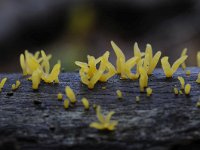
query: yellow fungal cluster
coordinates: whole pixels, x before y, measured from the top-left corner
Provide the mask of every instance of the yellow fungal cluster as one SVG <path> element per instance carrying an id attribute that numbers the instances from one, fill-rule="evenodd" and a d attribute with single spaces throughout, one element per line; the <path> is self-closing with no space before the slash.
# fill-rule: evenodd
<path id="1" fill-rule="evenodd" d="M 88 60 L 88 63 L 81 62 L 77 61 L 74 63 L 81 68 L 79 72 L 81 79 L 82 83 L 86 84 L 87 85 L 89 89 L 93 89 L 95 84 L 99 81 L 104 82 L 105 82 L 110 78 L 116 74 L 116 71 L 114 66 L 110 63 L 108 59 L 110 54 L 109 53 L 107 50 L 103 55 L 104 56 L 98 57 L 100 58 L 95 59 L 95 57 L 89 55 L 87 56 Z M 98 64 L 100 66 L 97 68 Z"/>
<path id="2" fill-rule="evenodd" d="M 14 91 L 18 89 L 21 83 L 18 79 L 16 82 L 16 84 L 12 84 L 12 90 Z"/>
<path id="3" fill-rule="evenodd" d="M 170 64 L 169 65 L 168 57 L 166 56 L 161 59 L 161 61 L 162 67 L 165 74 L 167 78 L 172 77 L 175 72 L 176 72 L 180 65 L 184 63 L 184 62 L 187 58 L 189 56 L 185 55 L 187 56 L 182 56 L 177 60 L 173 63 L 172 68 Z"/>
<path id="4" fill-rule="evenodd" d="M 92 122 L 90 125 L 90 127 L 95 128 L 99 130 L 107 130 L 111 131 L 115 129 L 118 123 L 118 121 L 111 121 L 111 118 L 114 113 L 113 111 L 109 112 L 105 117 L 101 112 L 101 107 L 99 106 L 97 106 L 96 111 L 96 115 L 97 117 L 99 122 Z"/>
<path id="5" fill-rule="evenodd" d="M 3 78 L 0 83 L 0 91 L 1 93 L 2 89 L 4 86 L 7 80 L 7 78 Z"/>
<path id="6" fill-rule="evenodd" d="M 118 99 L 122 99 L 122 92 L 119 90 L 116 91 L 116 92 Z"/>
<path id="7" fill-rule="evenodd" d="M 200 84 L 200 73 L 198 73 L 198 76 L 196 82 Z"/>
<path id="8" fill-rule="evenodd" d="M 20 64 L 23 71 L 23 75 L 31 75 L 30 81 L 31 79 L 32 81 L 32 88 L 36 90 L 36 88 L 37 90 L 39 85 L 41 80 L 42 80 L 47 83 L 54 83 L 52 82 L 58 83 L 59 81 L 58 77 L 60 73 L 60 68 L 61 66 L 60 62 L 54 65 L 54 66 L 51 72 L 50 69 L 50 65 L 49 60 L 50 60 L 52 56 L 50 55 L 46 55 L 46 54 L 43 50 L 39 51 L 38 51 L 34 54 L 31 53 L 26 50 L 25 53 L 20 55 Z"/>

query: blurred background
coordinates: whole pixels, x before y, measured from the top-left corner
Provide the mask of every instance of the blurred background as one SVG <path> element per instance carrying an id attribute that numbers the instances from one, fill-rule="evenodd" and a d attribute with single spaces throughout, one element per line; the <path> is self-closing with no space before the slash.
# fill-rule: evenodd
<path id="1" fill-rule="evenodd" d="M 196 54 L 200 47 L 200 1 L 194 0 L 147 0 L 0 0 L 0 72 L 17 72 L 21 71 L 19 64 L 19 55 L 26 49 L 32 52 L 43 49 L 48 53 L 53 54 L 52 64 L 60 59 L 66 71 L 70 71 L 76 68 L 74 64 L 74 60 L 86 61 L 86 54 L 97 56 L 102 55 L 107 50 L 111 50 L 111 55 L 110 60 L 114 62 L 115 57 L 109 41 L 114 40 L 129 58 L 133 55 L 133 45 L 136 40 L 143 51 L 147 43 L 152 44 L 154 52 L 160 50 L 163 52 L 162 56 L 169 55 L 171 62 L 178 58 L 183 48 L 187 47 L 190 57 L 187 61 L 187 65 L 196 65 Z"/>

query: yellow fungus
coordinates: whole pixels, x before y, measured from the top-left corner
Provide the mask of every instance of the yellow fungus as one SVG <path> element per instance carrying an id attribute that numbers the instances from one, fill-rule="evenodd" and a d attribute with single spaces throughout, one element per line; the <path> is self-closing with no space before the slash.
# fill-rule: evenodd
<path id="1" fill-rule="evenodd" d="M 16 84 L 12 84 L 12 90 L 14 91 L 18 89 L 21 83 L 18 79 L 16 82 Z"/>
<path id="2" fill-rule="evenodd" d="M 89 110 L 90 104 L 89 106 L 89 102 L 86 98 L 82 98 L 81 100 L 85 110 Z"/>
<path id="3" fill-rule="evenodd" d="M 121 99 L 122 97 L 122 92 L 119 90 L 116 91 L 116 92 L 118 99 Z"/>
<path id="4" fill-rule="evenodd" d="M 136 96 L 136 102 L 139 103 L 140 99 L 140 97 L 138 96 Z"/>
<path id="5" fill-rule="evenodd" d="M 168 61 L 168 57 L 166 56 L 162 58 L 161 61 L 162 67 L 165 74 L 167 78 L 174 76 L 173 75 L 179 67 L 187 58 L 187 56 L 183 56 L 181 57 L 177 60 L 176 60 L 172 66 L 172 68 L 170 65 Z"/>
<path id="6" fill-rule="evenodd" d="M 183 94 L 182 90 L 179 90 L 179 94 L 183 95 L 181 94 Z"/>
<path id="7" fill-rule="evenodd" d="M 200 51 L 198 51 L 197 54 L 197 66 L 200 67 Z"/>
<path id="8" fill-rule="evenodd" d="M 152 95 L 152 91 L 153 91 L 149 86 L 146 90 L 147 94 L 148 97 Z"/>
<path id="9" fill-rule="evenodd" d="M 196 107 L 200 108 L 200 102 L 199 100 L 196 104 Z"/>
<path id="10" fill-rule="evenodd" d="M 188 95 L 190 94 L 191 86 L 190 84 L 186 84 L 185 89 L 185 94 Z"/>
<path id="11" fill-rule="evenodd" d="M 200 73 L 198 73 L 198 76 L 196 82 L 200 84 Z"/>
<path id="12" fill-rule="evenodd" d="M 32 74 L 31 78 L 32 84 L 32 88 L 33 90 L 37 90 L 39 85 L 41 81 L 41 79 L 42 73 L 40 69 L 35 70 Z"/>
<path id="13" fill-rule="evenodd" d="M 67 95 L 71 103 L 76 103 L 77 99 L 76 101 L 76 97 L 74 91 L 68 86 L 66 86 L 65 91 L 66 91 L 66 95 Z"/>
<path id="14" fill-rule="evenodd" d="M 179 92 L 177 88 L 175 86 L 174 88 L 173 91 L 174 89 L 174 94 L 177 95 L 179 94 Z"/>
<path id="15" fill-rule="evenodd" d="M 106 88 L 107 87 L 103 86 L 102 89 L 105 90 Z"/>
<path id="16" fill-rule="evenodd" d="M 98 120 L 98 122 L 92 122 L 90 125 L 91 128 L 94 128 L 100 130 L 106 130 L 111 131 L 115 130 L 116 127 L 118 123 L 118 121 L 111 121 L 111 118 L 114 113 L 113 111 L 109 112 L 105 117 L 101 112 L 101 107 L 99 106 L 98 105 L 96 109 L 96 113 Z"/>
<path id="17" fill-rule="evenodd" d="M 179 79 L 181 86 L 182 91 L 183 90 L 185 86 L 185 81 L 183 77 L 179 76 L 178 77 L 178 81 Z"/>
<path id="18" fill-rule="evenodd" d="M 190 76 L 191 72 L 190 70 L 186 70 L 186 72 L 185 72 L 187 76 Z"/>
<path id="19" fill-rule="evenodd" d="M 139 82 L 140 88 L 140 92 L 144 92 L 144 88 L 148 86 L 148 76 L 146 70 L 142 67 L 139 68 L 140 77 Z"/>
<path id="20" fill-rule="evenodd" d="M 0 91 L 1 93 L 2 89 L 4 86 L 7 80 L 7 78 L 3 78 L 0 83 Z"/>
<path id="21" fill-rule="evenodd" d="M 68 109 L 69 107 L 69 100 L 67 99 L 65 99 L 63 105 L 65 109 Z"/>
<path id="22" fill-rule="evenodd" d="M 79 72 L 81 79 L 82 83 L 86 84 L 87 85 L 89 89 L 93 89 L 95 84 L 99 81 L 104 82 L 105 82 L 110 78 L 115 75 L 116 71 L 114 66 L 108 61 L 109 55 L 110 54 L 107 50 L 102 56 L 96 59 L 92 56 L 89 56 L 88 54 L 88 64 L 86 63 L 81 62 L 77 61 L 74 63 L 78 66 L 82 68 L 79 71 Z M 97 65 L 99 65 L 99 67 L 97 70 Z"/>
<path id="23" fill-rule="evenodd" d="M 63 98 L 63 94 L 62 93 L 58 93 L 57 96 L 57 97 L 58 100 L 62 100 Z"/>
<path id="24" fill-rule="evenodd" d="M 187 51 L 187 48 L 184 48 L 181 54 L 181 58 L 183 56 L 188 56 L 186 55 Z M 182 69 L 185 70 L 186 69 L 186 65 L 185 60 L 181 65 Z"/>

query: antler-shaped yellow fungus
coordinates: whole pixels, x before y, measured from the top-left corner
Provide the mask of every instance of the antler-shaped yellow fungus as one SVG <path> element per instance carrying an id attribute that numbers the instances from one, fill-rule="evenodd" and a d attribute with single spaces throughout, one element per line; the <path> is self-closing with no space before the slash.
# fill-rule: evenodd
<path id="1" fill-rule="evenodd" d="M 187 51 L 187 48 L 184 48 L 181 54 L 181 58 L 183 56 L 188 56 L 186 55 Z M 183 70 L 187 69 L 186 68 L 186 65 L 185 60 L 181 65 Z"/>
<path id="2" fill-rule="evenodd" d="M 140 77 L 139 82 L 140 88 L 140 92 L 144 92 L 144 88 L 148 86 L 148 76 L 146 70 L 145 71 L 144 67 L 140 67 L 139 69 Z"/>
<path id="3" fill-rule="evenodd" d="M 197 66 L 200 67 L 200 51 L 198 52 L 197 53 Z"/>
<path id="4" fill-rule="evenodd" d="M 126 78 L 134 79 L 138 79 L 139 75 L 136 71 L 136 74 L 133 74 L 131 70 L 139 61 L 141 56 L 139 49 L 138 48 L 138 52 L 136 49 L 135 55 L 138 55 L 135 57 L 130 58 L 127 62 L 125 56 L 121 49 L 112 41 L 111 40 L 111 44 L 113 49 L 115 53 L 117 58 L 116 63 L 117 73 L 120 74 L 121 74 L 121 79 L 128 79 Z"/>
<path id="5" fill-rule="evenodd" d="M 82 98 L 81 100 L 83 105 L 85 109 L 85 110 L 89 110 L 90 104 L 89 106 L 89 102 L 86 98 Z"/>
<path id="6" fill-rule="evenodd" d="M 21 83 L 18 79 L 16 82 L 16 84 L 12 84 L 12 90 L 14 91 L 18 89 Z"/>
<path id="7" fill-rule="evenodd" d="M 152 46 L 149 44 L 147 44 L 146 47 L 145 55 L 144 60 L 144 67 L 147 72 L 148 75 L 151 75 L 153 72 L 155 68 L 156 67 L 161 55 L 161 51 L 159 51 L 153 56 L 152 50 Z"/>
<path id="8" fill-rule="evenodd" d="M 0 83 L 0 91 L 1 93 L 2 89 L 4 86 L 7 80 L 7 78 L 3 78 Z"/>
<path id="9" fill-rule="evenodd" d="M 189 95 L 190 94 L 191 86 L 190 84 L 186 84 L 185 89 L 186 90 L 184 90 L 186 95 Z"/>
<path id="10" fill-rule="evenodd" d="M 77 61 L 76 60 L 75 64 L 82 68 L 79 71 L 79 72 L 81 79 L 82 83 L 83 83 L 87 85 L 89 89 L 93 89 L 95 84 L 99 81 L 104 82 L 105 82 L 110 78 L 115 75 L 116 72 L 114 66 L 108 61 L 109 55 L 109 51 L 105 52 L 103 56 L 102 56 L 97 59 L 96 60 L 93 56 L 89 56 L 88 54 L 88 64 L 86 63 L 81 62 Z M 96 66 L 100 63 L 98 70 Z"/>
<path id="11" fill-rule="evenodd" d="M 149 86 L 146 90 L 147 94 L 148 97 L 152 95 L 152 91 L 153 91 Z"/>
<path id="12" fill-rule="evenodd" d="M 178 81 L 179 79 L 181 86 L 182 91 L 183 90 L 185 86 L 185 81 L 183 77 L 179 76 L 178 77 Z"/>
<path id="13" fill-rule="evenodd" d="M 162 67 L 165 74 L 167 78 L 174 76 L 173 75 L 182 63 L 186 60 L 188 56 L 183 56 L 181 57 L 177 60 L 176 60 L 172 66 L 172 68 L 170 65 L 168 61 L 168 57 L 166 56 L 162 58 L 161 61 Z"/>
<path id="14" fill-rule="evenodd" d="M 196 82 L 200 84 L 200 73 L 198 73 L 198 76 Z"/>
<path id="15" fill-rule="evenodd" d="M 77 99 L 76 101 L 76 97 L 74 91 L 68 86 L 66 86 L 65 90 L 66 94 L 68 97 L 71 103 L 76 103 Z"/>
<path id="16" fill-rule="evenodd" d="M 114 113 L 113 111 L 109 112 L 105 117 L 101 112 L 101 107 L 99 106 L 97 106 L 96 110 L 96 114 L 99 121 L 100 122 L 92 122 L 90 125 L 90 127 L 95 128 L 99 130 L 106 130 L 113 131 L 116 127 L 118 123 L 118 121 L 111 121 L 111 118 Z"/>

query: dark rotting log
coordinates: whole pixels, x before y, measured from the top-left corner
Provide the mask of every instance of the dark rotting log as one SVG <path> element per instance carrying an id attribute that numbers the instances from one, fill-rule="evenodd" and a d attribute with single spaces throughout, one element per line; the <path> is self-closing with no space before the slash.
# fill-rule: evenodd
<path id="1" fill-rule="evenodd" d="M 195 82 L 200 68 L 188 68 L 192 71 L 190 76 L 186 76 L 184 71 L 180 69 L 174 75 L 172 79 L 166 79 L 161 69 L 155 69 L 154 74 L 149 77 L 149 85 L 153 90 L 153 96 L 147 97 L 145 93 L 140 93 L 138 80 L 133 81 L 129 80 L 120 80 L 118 76 L 115 76 L 106 83 L 98 83 L 92 91 L 80 82 L 80 78 L 78 73 L 62 73 L 60 76 L 60 84 L 46 84 L 42 83 L 36 92 L 31 89 L 31 82 L 20 74 L 0 74 L 0 78 L 7 77 L 8 81 L 0 94 L 0 149 L 20 149 L 24 150 L 31 149 L 51 150 L 60 149 L 65 149 L 69 148 L 73 150 L 79 149 L 94 150 L 108 150 L 112 149 L 119 150 L 121 149 L 126 150 L 149 149 L 174 150 L 179 149 L 183 150 L 188 149 L 199 149 L 200 145 L 200 109 L 195 106 L 200 95 L 200 85 Z M 99 131 L 88 126 L 92 121 L 97 121 L 95 112 L 92 108 L 88 111 L 84 111 L 80 98 L 85 97 L 90 101 L 91 106 L 95 104 L 101 105 L 104 114 L 112 110 L 116 112 L 112 119 L 120 121 L 116 130 L 112 132 Z M 63 101 L 57 101 L 57 93 L 61 92 L 65 95 L 65 86 L 68 85 L 74 90 L 77 95 L 78 101 L 74 107 L 67 110 L 63 109 Z M 179 76 L 184 77 L 186 83 L 190 83 L 192 87 L 190 96 L 181 95 L 175 96 L 172 90 L 175 85 L 180 89 L 180 84 L 177 78 Z M 13 96 L 7 96 L 11 90 L 11 86 L 18 78 L 21 82 L 20 88 L 13 92 Z M 122 90 L 123 99 L 119 100 L 115 94 L 118 89 Z M 140 102 L 136 103 L 136 96 L 140 96 Z M 106 85 L 106 89 L 101 88 Z"/>

